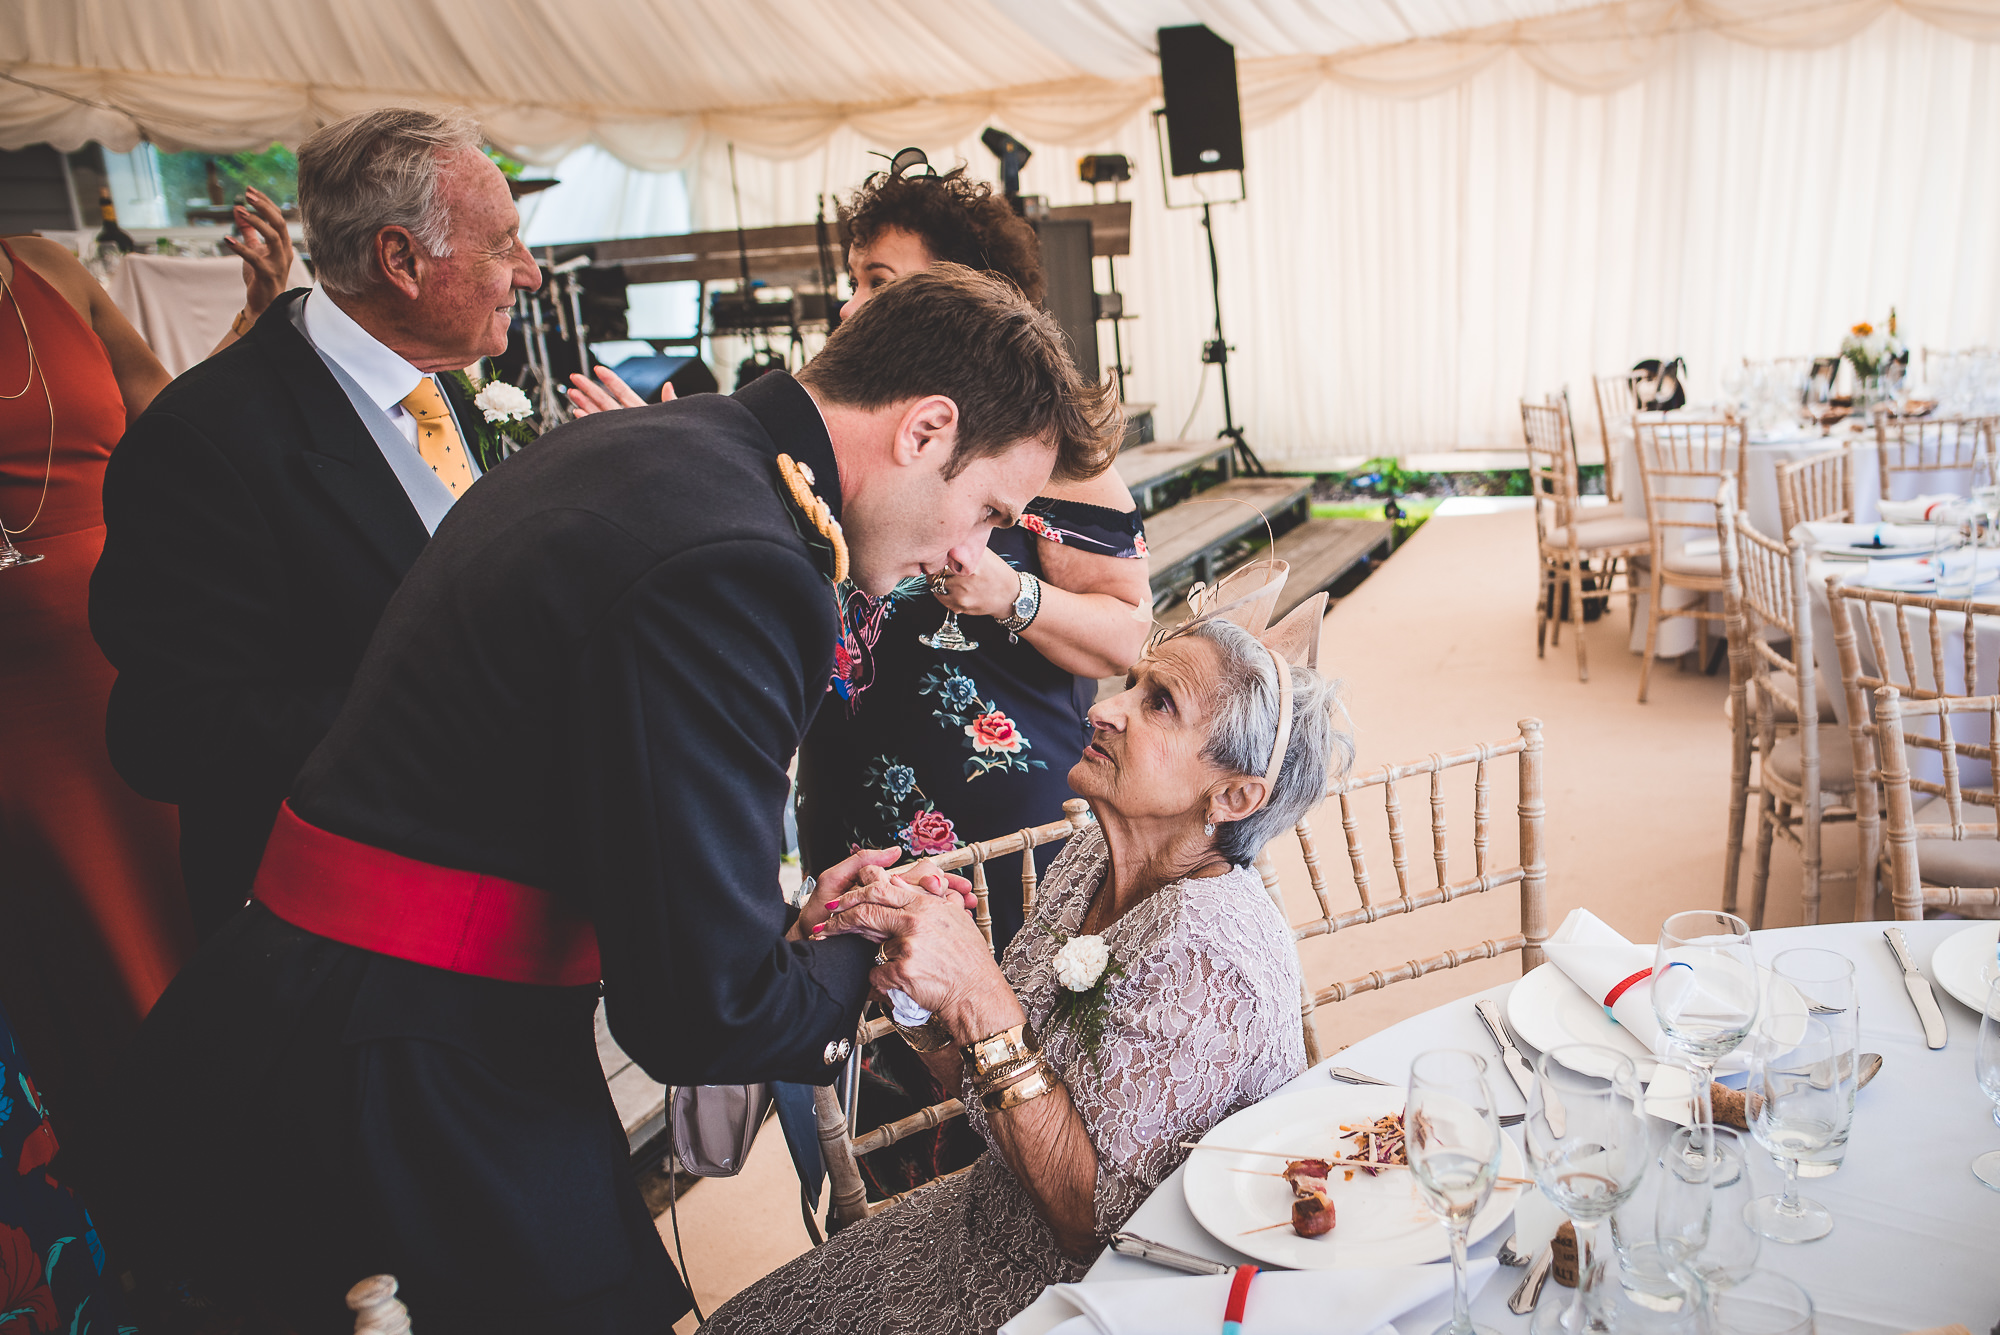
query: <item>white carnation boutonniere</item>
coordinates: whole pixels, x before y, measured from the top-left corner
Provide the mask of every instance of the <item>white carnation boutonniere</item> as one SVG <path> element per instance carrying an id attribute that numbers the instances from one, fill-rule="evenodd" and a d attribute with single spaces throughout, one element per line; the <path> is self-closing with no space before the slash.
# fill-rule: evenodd
<path id="1" fill-rule="evenodd" d="M 1125 971 L 1101 935 L 1080 935 L 1069 938 L 1060 947 L 1051 963 L 1060 989 L 1052 1014 L 1053 1022 L 1070 1026 L 1084 1051 L 1095 1061 L 1102 1042 L 1109 1006 L 1109 990 L 1114 981 L 1125 976 Z"/>
<path id="2" fill-rule="evenodd" d="M 523 446 L 534 441 L 539 433 L 533 421 L 534 407 L 528 396 L 516 386 L 496 380 L 481 385 L 465 372 L 453 372 L 452 378 L 484 419 L 474 424 L 474 439 L 470 442 L 482 469 L 489 470 Z"/>

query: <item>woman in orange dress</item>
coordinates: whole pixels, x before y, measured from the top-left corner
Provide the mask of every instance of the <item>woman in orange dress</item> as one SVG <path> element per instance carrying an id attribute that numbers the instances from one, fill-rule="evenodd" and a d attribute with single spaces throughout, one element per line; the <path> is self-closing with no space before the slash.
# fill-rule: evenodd
<path id="1" fill-rule="evenodd" d="M 102 482 L 111 450 L 170 377 L 103 288 L 64 247 L 36 236 L 0 239 L 0 520 L 25 563 L 0 567 L 0 1002 L 44 1089 L 77 1113 L 106 1078 L 142 1019 L 194 946 L 179 866 L 176 809 L 138 797 L 113 770 L 105 744 L 105 709 L 115 673 L 92 639 L 87 619 L 89 580 L 103 545 Z M 282 245 L 232 246 L 245 261 L 252 316 L 276 294 L 266 270 L 291 260 L 288 237 Z M 255 221 L 238 220 L 247 235 L 269 243 L 276 209 L 259 198 Z"/>

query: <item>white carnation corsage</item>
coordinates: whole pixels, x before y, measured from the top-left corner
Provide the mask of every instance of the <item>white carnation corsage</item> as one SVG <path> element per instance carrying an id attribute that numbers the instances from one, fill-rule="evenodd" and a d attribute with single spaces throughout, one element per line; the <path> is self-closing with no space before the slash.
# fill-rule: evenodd
<path id="1" fill-rule="evenodd" d="M 482 385 L 464 372 L 452 372 L 452 378 L 478 411 L 483 420 L 470 423 L 470 445 L 483 471 L 490 470 L 521 447 L 534 441 L 540 433 L 534 422 L 534 407 L 527 395 L 516 386 L 495 379 Z"/>
<path id="2" fill-rule="evenodd" d="M 1052 1014 L 1052 1023 L 1069 1026 L 1084 1051 L 1095 1062 L 1103 1037 L 1109 1009 L 1109 990 L 1114 981 L 1125 976 L 1125 970 L 1113 956 L 1105 939 L 1099 935 L 1079 935 L 1062 942 L 1051 963 L 1060 988 Z"/>

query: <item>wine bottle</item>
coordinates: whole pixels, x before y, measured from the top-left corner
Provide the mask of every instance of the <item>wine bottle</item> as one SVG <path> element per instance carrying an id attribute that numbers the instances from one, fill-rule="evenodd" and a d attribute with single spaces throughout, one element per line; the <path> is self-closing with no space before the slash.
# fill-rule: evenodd
<path id="1" fill-rule="evenodd" d="M 130 253 L 137 247 L 134 239 L 118 225 L 115 207 L 108 186 L 100 186 L 99 206 L 103 224 L 95 239 L 100 255 L 111 249 L 121 253 Z"/>

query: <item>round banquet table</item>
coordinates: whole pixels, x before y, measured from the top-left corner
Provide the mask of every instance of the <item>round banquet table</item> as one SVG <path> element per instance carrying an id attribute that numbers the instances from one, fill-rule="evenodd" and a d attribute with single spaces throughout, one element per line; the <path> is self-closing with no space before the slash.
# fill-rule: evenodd
<path id="1" fill-rule="evenodd" d="M 1805 945 L 1837 950 L 1854 960 L 1861 999 L 1862 1049 L 1884 1055 L 1883 1072 L 1859 1095 L 1845 1164 L 1831 1176 L 1802 1180 L 1803 1191 L 1829 1208 L 1837 1222 L 1829 1237 L 1800 1246 L 1764 1241 L 1758 1264 L 1796 1279 L 1816 1300 L 1819 1335 L 1890 1335 L 1954 1323 L 1985 1333 L 2000 1316 L 2000 1193 L 1981 1186 L 1969 1168 L 1975 1154 L 2000 1147 L 1991 1105 L 1973 1077 L 1979 1015 L 1934 985 L 1948 1028 L 1947 1046 L 1931 1052 L 1882 930 L 1889 923 L 1847 923 L 1760 931 L 1754 939 L 1758 961 L 1767 965 L 1782 950 Z M 1341 1065 L 1381 1079 L 1402 1082 L 1416 1053 L 1447 1046 L 1495 1053 L 1472 1008 L 1481 995 L 1503 1001 L 1512 984 L 1463 997 L 1365 1038 L 1302 1075 L 1281 1093 L 1326 1083 L 1326 1066 Z M 1125 1226 L 1130 1232 L 1203 1256 L 1236 1264 L 1252 1261 L 1209 1235 L 1190 1214 L 1183 1192 L 1184 1167 L 1166 1179 Z M 1513 1315 L 1505 1305 L 1523 1270 L 1503 1267 L 1473 1303 L 1473 1320 L 1506 1335 L 1526 1335 L 1530 1318 Z M 1177 1273 L 1105 1250 L 1082 1282 L 1165 1277 Z M 1900 923 L 1928 978 L 1931 952 L 1947 937 L 1971 925 L 1957 920 Z M 1500 1112 L 1519 1112 L 1526 1104 L 1494 1060 L 1491 1068 Z M 1771 1160 L 1752 1144 L 1759 1194 L 1775 1189 L 1782 1176 Z M 1435 1322 L 1429 1308 L 1399 1323 L 1400 1335 L 1428 1335 Z M 1510 1231 L 1503 1225 L 1471 1249 L 1474 1257 L 1493 1256 Z M 1541 1296 L 1545 1305 L 1569 1296 L 1551 1280 Z"/>

